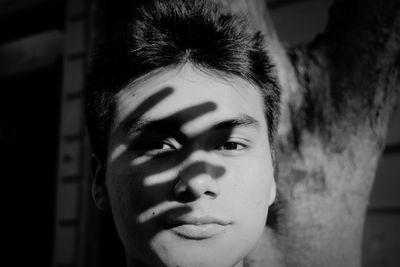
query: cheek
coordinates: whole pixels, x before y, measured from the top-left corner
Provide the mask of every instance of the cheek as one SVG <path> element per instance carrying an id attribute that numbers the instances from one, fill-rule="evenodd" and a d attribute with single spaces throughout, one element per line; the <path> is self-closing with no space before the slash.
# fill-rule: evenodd
<path id="1" fill-rule="evenodd" d="M 234 235 L 236 240 L 241 240 L 246 251 L 250 251 L 259 239 L 264 229 L 268 213 L 268 208 L 269 190 L 271 183 L 271 178 L 268 173 L 268 169 L 254 165 L 247 165 L 245 169 L 237 172 L 235 178 L 237 182 L 235 188 L 235 193 L 231 196 L 234 203 L 230 202 L 230 209 L 234 214 L 235 228 L 235 233 Z"/>
<path id="2" fill-rule="evenodd" d="M 125 213 L 129 209 L 129 200 L 128 202 L 129 197 L 132 193 L 132 188 L 130 185 L 131 182 L 129 178 L 122 169 L 118 167 L 118 164 L 114 164 L 109 166 L 107 170 L 106 180 L 106 184 L 111 206 L 112 211 L 115 216 L 119 216 Z"/>
<path id="3" fill-rule="evenodd" d="M 267 201 L 269 189 L 270 184 L 268 174 L 259 170 L 253 168 L 245 172 L 242 176 L 245 180 L 241 181 L 244 186 L 242 188 L 245 190 L 242 190 L 243 198 L 247 199 L 246 203 L 250 206 L 262 207 L 267 206 Z"/>
<path id="4" fill-rule="evenodd" d="M 231 199 L 235 200 L 235 204 L 241 209 L 241 212 L 248 214 L 253 214 L 268 210 L 269 195 L 273 177 L 272 167 L 268 167 L 270 163 L 263 164 L 259 164 L 260 161 L 256 160 L 250 161 L 254 164 L 249 163 L 243 168 L 236 170 L 233 178 L 234 182 Z"/>
<path id="5" fill-rule="evenodd" d="M 116 163 L 111 165 L 107 174 L 107 187 L 110 198 L 112 208 L 114 212 L 117 212 L 124 217 L 132 218 L 137 216 L 152 209 L 156 212 L 158 211 L 153 208 L 158 206 L 165 201 L 168 197 L 171 185 L 169 181 L 147 185 L 146 181 L 148 173 L 140 169 L 135 168 L 128 163 Z M 158 178 L 163 179 L 165 175 L 161 174 L 157 175 L 153 175 L 152 178 Z"/>

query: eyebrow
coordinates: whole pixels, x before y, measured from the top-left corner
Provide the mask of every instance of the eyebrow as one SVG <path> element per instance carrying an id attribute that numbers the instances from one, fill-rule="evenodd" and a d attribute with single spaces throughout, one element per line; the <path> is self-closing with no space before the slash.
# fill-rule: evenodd
<path id="1" fill-rule="evenodd" d="M 175 134 L 179 132 L 176 121 L 167 118 L 167 119 L 154 120 L 144 119 L 135 119 L 125 122 L 122 126 L 123 130 L 128 133 L 129 136 L 134 137 L 142 133 L 147 132 L 156 132 L 162 134 Z"/>
<path id="2" fill-rule="evenodd" d="M 260 123 L 253 117 L 249 115 L 245 114 L 239 114 L 239 116 L 221 121 L 214 124 L 210 129 L 211 130 L 218 130 L 231 129 L 237 127 L 248 127 L 256 129 L 258 131 L 260 127 Z"/>
<path id="3" fill-rule="evenodd" d="M 174 135 L 185 136 L 185 134 L 179 129 L 184 125 L 175 119 L 163 119 L 157 120 L 137 119 L 138 118 L 127 121 L 121 125 L 123 130 L 129 134 L 127 135 L 134 137 L 141 133 L 148 131 L 151 132 L 157 132 L 161 134 L 169 134 Z M 259 121 L 253 117 L 247 114 L 240 114 L 234 117 L 222 120 L 215 123 L 210 127 L 205 130 L 208 131 L 214 131 L 227 130 L 240 127 L 247 127 L 252 128 L 259 131 L 260 125 Z"/>

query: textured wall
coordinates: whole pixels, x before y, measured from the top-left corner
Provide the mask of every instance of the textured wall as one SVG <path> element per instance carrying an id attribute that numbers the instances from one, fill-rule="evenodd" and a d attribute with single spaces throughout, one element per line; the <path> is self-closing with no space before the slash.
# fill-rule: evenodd
<path id="1" fill-rule="evenodd" d="M 370 205 L 368 213 L 364 232 L 363 255 L 363 266 L 367 267 L 380 266 L 384 267 L 395 266 L 400 266 L 400 255 L 398 252 L 400 248 L 400 107 L 398 107 L 392 117 L 389 127 L 389 132 L 386 143 L 386 148 L 380 162 L 374 186 L 371 194 Z M 270 0 L 271 14 L 280 37 L 285 45 L 299 45 L 308 43 L 324 30 L 329 10 L 332 0 L 294 0 L 290 1 L 280 0 Z"/>

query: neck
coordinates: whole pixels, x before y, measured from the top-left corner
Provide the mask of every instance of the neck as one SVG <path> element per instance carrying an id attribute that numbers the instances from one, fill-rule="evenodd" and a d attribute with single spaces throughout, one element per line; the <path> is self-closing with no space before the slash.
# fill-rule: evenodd
<path id="1" fill-rule="evenodd" d="M 127 267 L 152 267 L 154 266 L 150 266 L 142 262 L 137 259 L 127 259 Z M 243 260 L 231 267 L 244 267 Z"/>

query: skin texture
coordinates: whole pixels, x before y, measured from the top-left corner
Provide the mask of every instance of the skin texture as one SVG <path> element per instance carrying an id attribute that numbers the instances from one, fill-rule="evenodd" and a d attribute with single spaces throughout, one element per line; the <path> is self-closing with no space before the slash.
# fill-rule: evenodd
<path id="1" fill-rule="evenodd" d="M 116 227 L 125 249 L 128 266 L 242 266 L 242 260 L 255 246 L 263 232 L 269 207 L 275 198 L 276 189 L 262 98 L 258 89 L 249 83 L 237 77 L 223 77 L 187 64 L 181 67 L 152 73 L 125 87 L 116 97 L 115 117 L 110 135 L 107 165 L 103 166 L 97 162 L 93 190 L 93 194 L 98 207 L 102 209 L 111 209 Z"/>

